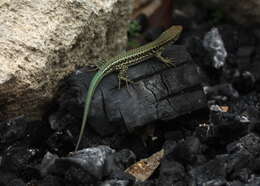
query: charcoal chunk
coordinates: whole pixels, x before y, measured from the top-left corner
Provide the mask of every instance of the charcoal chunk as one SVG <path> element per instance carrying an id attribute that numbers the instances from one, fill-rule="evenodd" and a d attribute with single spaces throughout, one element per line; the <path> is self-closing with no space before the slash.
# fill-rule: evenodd
<path id="1" fill-rule="evenodd" d="M 25 136 L 27 127 L 28 127 L 28 122 L 22 117 L 18 117 L 4 122 L 0 122 L 0 143 L 9 144 Z"/>
<path id="2" fill-rule="evenodd" d="M 220 185 L 226 182 L 225 178 L 227 174 L 226 167 L 226 156 L 220 156 L 215 159 L 210 161 L 205 164 L 192 169 L 190 172 L 191 176 L 192 174 L 193 179 L 197 185 L 202 185 L 206 184 L 210 185 L 211 184 L 216 183 L 216 185 Z"/>
<path id="3" fill-rule="evenodd" d="M 49 171 L 49 169 L 55 162 L 55 161 L 58 157 L 58 156 L 49 152 L 47 152 L 43 158 L 41 162 L 40 169 L 41 174 L 42 176 L 46 176 L 48 171 Z"/>
<path id="4" fill-rule="evenodd" d="M 136 128 L 158 120 L 169 120 L 179 116 L 202 108 L 206 106 L 205 98 L 200 86 L 200 79 L 191 58 L 183 46 L 178 46 L 172 45 L 163 52 L 163 56 L 174 59 L 175 68 L 169 68 L 157 59 L 153 58 L 138 65 L 129 68 L 128 73 L 129 78 L 136 82 L 129 85 L 128 90 L 126 87 L 118 90 L 118 80 L 114 72 L 104 78 L 97 90 L 93 98 L 89 115 L 88 124 L 98 133 L 103 136 L 110 135 L 116 132 L 123 131 L 126 129 L 132 130 Z M 72 123 L 82 116 L 83 103 L 85 99 L 87 87 L 93 74 L 83 70 L 76 73 L 70 77 L 62 88 L 63 92 L 59 99 L 61 106 L 58 111 L 50 116 L 51 125 L 57 129 L 64 128 L 67 124 Z M 78 113 L 74 112 L 78 108 Z M 64 117 L 68 119 L 64 122 Z M 72 99 L 71 95 L 75 96 Z"/>
<path id="5" fill-rule="evenodd" d="M 23 144 L 17 144 L 13 146 L 12 146 L 6 150 L 3 156 L 2 163 L 2 167 L 6 170 L 15 172 L 18 175 L 23 178 L 27 180 L 28 179 L 36 177 L 37 179 L 40 175 L 40 174 L 38 170 L 35 166 L 36 160 L 39 155 L 39 149 L 28 148 L 28 147 Z"/>
<path id="6" fill-rule="evenodd" d="M 160 169 L 160 173 L 158 183 L 158 185 L 163 185 L 167 186 L 176 185 L 184 185 L 188 184 L 188 182 L 187 175 L 186 175 L 184 167 L 179 163 L 174 161 L 169 161 L 166 159 L 164 159 L 161 163 Z"/>
<path id="7" fill-rule="evenodd" d="M 249 133 L 249 134 L 243 137 L 239 140 L 229 144 L 227 147 L 227 151 L 230 153 L 239 152 L 244 151 L 249 153 L 253 155 L 253 156 L 257 156 L 260 152 L 260 139 L 257 135 L 253 133 Z"/>
<path id="8" fill-rule="evenodd" d="M 73 153 L 69 156 L 55 159 L 54 163 L 51 164 L 47 170 L 48 174 L 58 175 L 62 175 L 65 176 L 66 180 L 69 182 L 81 184 L 87 184 L 94 183 L 97 181 L 102 179 L 104 175 L 104 169 L 106 158 L 110 155 L 114 153 L 114 150 L 110 148 L 107 146 L 99 146 L 97 147 L 89 148 L 78 151 Z"/>
<path id="9" fill-rule="evenodd" d="M 24 181 L 21 179 L 15 179 L 11 181 L 6 185 L 9 186 L 26 186 L 26 182 L 25 184 Z"/>
<path id="10" fill-rule="evenodd" d="M 97 185 L 100 186 L 129 186 L 130 185 L 128 181 L 124 180 L 109 180 L 105 181 L 102 183 Z"/>
<path id="11" fill-rule="evenodd" d="M 35 185 L 42 186 L 61 186 L 65 185 L 65 184 L 62 178 L 58 177 L 59 176 L 47 175 L 48 176 L 44 177 L 45 178 L 41 180 L 36 182 Z"/>
<path id="12" fill-rule="evenodd" d="M 114 153 L 110 155 L 106 158 L 105 165 L 105 174 L 110 175 L 112 172 L 117 171 L 123 171 L 131 165 L 136 161 L 136 157 L 134 153 L 132 151 L 125 149 L 122 150 Z"/>
<path id="13" fill-rule="evenodd" d="M 1 168 L 0 171 L 0 185 L 3 186 L 1 185 L 5 186 L 13 180 L 17 180 L 18 179 L 16 175 L 15 174 L 5 170 Z"/>
<path id="14" fill-rule="evenodd" d="M 195 163 L 196 159 L 196 155 L 199 153 L 200 147 L 200 142 L 198 138 L 194 137 L 191 137 L 182 142 L 177 143 L 177 145 L 173 144 L 172 146 L 168 146 L 174 149 L 166 149 L 167 154 L 166 157 L 168 159 L 172 159 L 176 161 L 180 162 L 185 165 Z"/>

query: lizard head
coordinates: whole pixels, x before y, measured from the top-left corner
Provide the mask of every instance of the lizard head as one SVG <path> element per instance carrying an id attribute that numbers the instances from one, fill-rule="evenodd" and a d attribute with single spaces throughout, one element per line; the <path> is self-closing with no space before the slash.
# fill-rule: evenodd
<path id="1" fill-rule="evenodd" d="M 176 41 L 179 37 L 183 29 L 183 27 L 179 25 L 174 25 L 172 26 L 161 34 L 159 37 L 161 39 L 167 41 Z"/>

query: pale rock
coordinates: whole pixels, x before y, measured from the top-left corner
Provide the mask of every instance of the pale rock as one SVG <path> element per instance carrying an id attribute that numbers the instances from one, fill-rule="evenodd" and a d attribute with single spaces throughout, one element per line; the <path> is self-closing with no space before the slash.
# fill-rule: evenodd
<path id="1" fill-rule="evenodd" d="M 127 40 L 127 31 L 129 19 L 131 12 L 131 1 L 127 0 L 0 0 L 0 120 L 5 119 L 23 114 L 35 119 L 41 116 L 45 107 L 49 102 L 55 93 L 59 81 L 79 67 L 89 64 L 106 57 L 113 56 L 121 51 L 125 48 Z"/>

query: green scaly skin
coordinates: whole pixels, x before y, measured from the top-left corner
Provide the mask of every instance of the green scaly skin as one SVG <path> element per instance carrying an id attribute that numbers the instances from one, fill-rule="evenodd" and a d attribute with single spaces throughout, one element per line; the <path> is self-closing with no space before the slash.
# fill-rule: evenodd
<path id="1" fill-rule="evenodd" d="M 168 65 L 172 62 L 164 58 L 160 55 L 166 45 L 171 42 L 175 42 L 178 38 L 182 30 L 182 26 L 172 26 L 161 34 L 157 39 L 149 43 L 138 48 L 127 51 L 120 54 L 110 59 L 104 64 L 100 68 L 93 78 L 90 84 L 87 95 L 85 103 L 84 113 L 80 132 L 75 151 L 77 151 L 84 133 L 85 128 L 91 104 L 92 98 L 94 94 L 97 87 L 103 78 L 108 74 L 115 71 L 119 71 L 119 76 L 118 76 L 120 80 L 124 80 L 128 82 L 132 82 L 127 79 L 127 70 L 129 66 L 135 65 L 155 56 L 162 60 L 162 61 Z"/>

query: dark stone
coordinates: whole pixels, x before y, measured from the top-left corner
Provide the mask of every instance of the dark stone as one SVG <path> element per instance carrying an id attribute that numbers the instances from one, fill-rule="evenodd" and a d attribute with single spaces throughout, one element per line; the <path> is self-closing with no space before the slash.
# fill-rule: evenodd
<path id="1" fill-rule="evenodd" d="M 14 172 L 18 175 L 25 180 L 29 180 L 33 178 L 39 178 L 40 174 L 38 170 L 37 170 L 35 166 L 36 166 L 37 159 L 40 154 L 39 149 L 28 148 L 22 144 L 17 144 L 12 146 L 6 150 L 3 156 L 2 163 L 1 167 L 6 170 Z"/>
<path id="2" fill-rule="evenodd" d="M 200 30 L 197 32 L 195 32 L 191 34 L 187 35 L 187 37 L 182 40 L 184 40 L 184 44 L 188 51 L 192 57 L 195 63 L 201 68 L 199 71 L 200 78 L 201 77 L 205 77 L 201 79 L 206 80 L 204 79 L 209 78 L 212 80 L 216 79 L 215 78 L 215 73 L 212 73 L 213 70 L 215 72 L 216 69 L 212 68 L 211 63 L 209 63 L 210 59 L 210 55 L 209 54 L 206 50 L 203 45 L 203 37 L 205 33 L 205 32 Z M 207 76 L 207 72 L 214 76 Z"/>
<path id="3" fill-rule="evenodd" d="M 132 151 L 125 149 L 122 150 L 114 153 L 108 156 L 105 161 L 105 166 L 104 171 L 107 176 L 108 176 L 114 172 L 117 171 L 123 171 L 131 165 L 136 161 L 136 157 L 134 153 Z"/>
<path id="4" fill-rule="evenodd" d="M 243 186 L 245 184 L 241 182 L 236 180 L 237 181 L 232 181 L 230 184 L 229 182 L 230 186 Z"/>
<path id="5" fill-rule="evenodd" d="M 227 150 L 229 153 L 242 152 L 240 151 L 247 152 L 253 156 L 253 157 L 257 156 L 260 152 L 260 138 L 256 135 L 253 133 L 249 133 L 249 134 L 243 137 L 237 141 L 234 142 L 229 144 L 227 147 Z"/>
<path id="6" fill-rule="evenodd" d="M 49 137 L 46 141 L 47 145 L 48 145 L 50 150 L 56 153 L 61 156 L 68 153 L 69 152 L 73 150 L 74 150 L 74 145 L 73 140 L 71 134 L 67 131 L 57 131 L 50 135 Z"/>
<path id="7" fill-rule="evenodd" d="M 204 87 L 204 93 L 207 95 L 208 99 L 212 99 L 216 100 L 225 101 L 229 98 L 230 99 L 237 98 L 239 97 L 239 93 L 233 88 L 231 84 L 220 84 L 210 87 Z"/>
<path id="8" fill-rule="evenodd" d="M 131 165 L 135 163 L 136 159 L 135 155 L 132 151 L 125 149 L 122 150 L 114 153 L 108 156 L 105 161 L 104 174 L 106 177 L 112 180 L 117 180 L 123 182 L 121 183 L 126 183 L 128 184 L 133 183 L 135 182 L 135 178 L 133 176 L 126 173 L 123 171 L 125 170 Z M 112 181 L 113 183 L 115 182 L 113 181 Z"/>
<path id="9" fill-rule="evenodd" d="M 260 185 L 260 177 L 259 176 L 255 176 L 253 175 L 251 179 L 248 180 L 248 184 L 245 185 L 247 186 L 256 186 Z"/>
<path id="10" fill-rule="evenodd" d="M 239 42 L 239 29 L 235 27 L 237 26 L 231 25 L 224 25 L 220 27 L 219 26 L 219 30 L 222 38 L 224 42 L 224 44 L 228 54 L 236 53 L 237 50 L 239 46 L 238 44 Z"/>
<path id="11" fill-rule="evenodd" d="M 200 166 L 193 168 L 190 172 L 191 176 L 192 174 L 193 179 L 197 185 L 212 185 L 217 184 L 215 185 L 220 185 L 226 182 L 225 177 L 226 179 L 227 174 L 226 167 L 226 157 L 228 156 L 222 155 L 224 156 L 220 156 L 216 157 L 216 159 L 210 161 Z"/>
<path id="12" fill-rule="evenodd" d="M 244 46 L 254 46 L 256 41 L 256 39 L 253 33 L 247 29 L 242 27 L 243 26 L 234 25 L 234 24 L 232 25 L 224 25 L 219 27 L 219 30 L 220 32 L 225 45 L 225 47 L 228 53 L 235 54 L 239 47 Z"/>
<path id="13" fill-rule="evenodd" d="M 28 184 L 24 183 L 24 181 L 20 179 L 14 179 L 10 181 L 7 185 L 8 186 L 25 186 Z"/>
<path id="14" fill-rule="evenodd" d="M 40 151 L 45 149 L 46 145 L 45 141 L 50 134 L 50 129 L 46 123 L 42 121 L 28 121 L 26 118 L 22 117 L 18 117 L 0 123 L 0 151 L 4 151 L 4 149 L 7 153 L 9 151 L 11 146 L 15 146 L 15 148 L 21 148 L 19 147 L 25 148 L 32 149 L 36 149 L 36 151 Z"/>
<path id="15" fill-rule="evenodd" d="M 13 180 L 14 180 L 18 179 L 16 175 L 15 174 L 5 170 L 1 168 L 0 171 L 0 184 L 1 186 L 5 186 Z"/>
<path id="16" fill-rule="evenodd" d="M 50 170 L 49 170 L 54 164 L 56 159 L 58 159 L 58 156 L 49 152 L 47 152 L 44 156 L 41 162 L 40 168 L 40 172 L 42 176 L 46 176 L 47 174 Z"/>
<path id="17" fill-rule="evenodd" d="M 20 139 L 25 136 L 27 127 L 28 126 L 28 122 L 22 117 L 18 117 L 4 122 L 0 122 L 0 143 L 3 144 L 10 144 L 15 141 L 19 139 Z"/>
<path id="18" fill-rule="evenodd" d="M 253 123 L 251 130 L 252 131 L 258 134 L 259 136 L 260 132 L 260 121 L 257 121 Z"/>
<path id="19" fill-rule="evenodd" d="M 234 77 L 232 83 L 235 89 L 239 91 L 241 93 L 248 93 L 253 90 L 255 83 L 256 79 L 255 81 L 255 76 L 250 72 L 247 71 L 240 74 L 236 77 Z"/>
<path id="20" fill-rule="evenodd" d="M 97 185 L 100 186 L 129 186 L 133 184 L 129 184 L 129 182 L 125 180 L 106 180 L 108 181 L 104 181 L 103 183 Z"/>
<path id="21" fill-rule="evenodd" d="M 248 70 L 250 66 L 251 59 L 253 55 L 253 54 L 255 51 L 255 46 L 251 46 L 253 45 L 249 46 L 242 46 L 238 48 L 236 55 L 237 57 L 237 61 L 238 69 L 242 71 Z"/>
<path id="22" fill-rule="evenodd" d="M 255 48 L 253 47 L 255 46 L 250 45 L 252 46 L 243 46 L 239 48 L 238 48 L 237 52 L 237 56 L 240 57 L 245 57 L 250 58 L 253 53 Z"/>
<path id="23" fill-rule="evenodd" d="M 46 150 L 44 149 L 48 147 L 47 146 L 46 141 L 53 131 L 50 128 L 48 123 L 46 123 L 46 121 L 37 120 L 35 121 L 29 121 L 28 123 L 28 127 L 26 133 L 26 138 L 24 139 L 30 146 L 38 148 L 42 150 Z"/>
<path id="24" fill-rule="evenodd" d="M 252 171 L 256 173 L 256 174 L 260 174 L 260 157 L 256 158 L 252 164 L 252 168 L 251 166 Z"/>
<path id="25" fill-rule="evenodd" d="M 102 179 L 104 175 L 104 169 L 106 158 L 113 153 L 114 153 L 114 150 L 106 146 L 100 146 L 96 147 L 90 148 L 79 150 L 81 151 L 74 152 L 67 157 L 64 157 L 56 159 L 55 160 L 54 164 L 50 165 L 48 169 L 48 174 L 59 175 L 63 175 L 68 182 L 82 184 L 87 184 L 94 183 L 97 181 Z"/>
<path id="26" fill-rule="evenodd" d="M 182 25 L 185 29 L 185 33 L 184 31 L 183 35 L 191 30 L 201 29 L 203 26 L 204 25 L 201 25 L 202 21 L 206 18 L 208 19 L 209 15 L 207 13 L 208 10 L 199 6 L 198 7 L 194 0 L 194 3 L 187 3 L 183 1 L 179 0 L 174 4 L 174 9 L 172 17 L 173 17 L 172 20 L 174 20 L 174 24 L 178 25 Z"/>
<path id="27" fill-rule="evenodd" d="M 66 185 L 63 179 L 59 177 L 51 175 L 46 175 L 48 176 L 44 177 L 44 179 L 37 182 L 36 185 L 39 186 L 62 186 Z"/>
<path id="28" fill-rule="evenodd" d="M 182 132 L 180 131 L 165 131 L 164 136 L 166 140 L 172 140 L 177 141 L 184 138 L 184 136 Z"/>
<path id="29" fill-rule="evenodd" d="M 208 127 L 207 131 L 206 136 L 203 136 L 204 142 L 206 141 L 207 144 L 216 146 L 220 145 L 224 147 L 226 145 L 239 137 L 243 136 L 243 135 L 247 134 L 248 129 L 248 125 L 235 120 L 239 120 L 239 118 L 235 119 L 237 115 L 233 114 L 223 113 L 215 113 L 214 116 L 211 116 L 211 120 L 216 124 Z M 214 144 L 211 143 L 213 142 Z"/>
<path id="30" fill-rule="evenodd" d="M 176 144 L 178 145 L 172 145 L 173 149 L 171 150 L 166 149 L 167 155 L 166 153 L 166 158 L 170 160 L 172 159 L 181 163 L 185 165 L 188 164 L 192 164 L 196 162 L 196 156 L 199 152 L 200 148 L 200 142 L 198 138 L 194 137 L 188 137 L 184 142 L 180 142 Z"/>
<path id="31" fill-rule="evenodd" d="M 246 183 L 249 179 L 252 173 L 253 172 L 249 169 L 245 168 L 241 169 L 238 169 L 240 170 L 236 171 L 233 173 L 232 174 L 230 177 L 232 180 L 239 180 L 244 183 Z"/>
<path id="32" fill-rule="evenodd" d="M 86 173 L 83 169 L 75 167 L 68 167 L 70 168 L 66 168 L 66 171 L 64 175 L 66 183 L 69 183 L 69 185 L 93 185 L 93 184 L 98 182 L 99 180 L 95 177 L 90 174 Z"/>
<path id="33" fill-rule="evenodd" d="M 215 179 L 213 179 L 209 181 L 204 182 L 202 185 L 205 186 L 226 186 L 227 185 L 227 181 L 225 179 L 217 178 Z M 199 183 L 198 185 L 200 185 Z"/>
<path id="34" fill-rule="evenodd" d="M 186 185 L 188 184 L 188 180 L 187 176 L 185 172 L 185 168 L 179 163 L 174 161 L 168 161 L 167 159 L 163 159 L 161 162 L 160 171 L 158 182 L 158 185 L 170 186 L 173 185 Z"/>
<path id="35" fill-rule="evenodd" d="M 259 74 L 260 68 L 260 54 L 257 52 L 256 53 L 253 57 L 248 71 L 251 72 L 254 77 L 256 82 L 259 82 L 255 85 L 259 87 L 258 88 L 257 90 L 260 90 L 259 86 L 260 76 L 260 72 Z M 260 51 L 260 46 L 258 46 L 257 48 L 256 46 L 256 51 L 259 51 Z"/>
<path id="36" fill-rule="evenodd" d="M 124 181 L 124 182 L 129 184 L 130 185 L 134 184 L 136 180 L 135 177 L 121 170 L 122 171 L 114 171 L 109 175 L 108 179 L 113 180 L 119 180 Z"/>
<path id="37" fill-rule="evenodd" d="M 258 103 L 260 99 L 259 93 L 253 92 L 252 93 L 244 95 L 245 96 L 240 96 L 240 98 L 230 104 L 230 109 L 231 109 L 233 114 L 238 115 L 236 116 L 241 118 L 241 119 L 241 123 L 246 123 L 251 124 L 257 122 L 259 119 L 259 114 L 260 112 L 258 108 Z M 244 121 L 242 121 L 243 120 L 242 118 L 244 118 Z M 238 119 L 237 121 L 239 121 Z"/>
<path id="38" fill-rule="evenodd" d="M 157 185 L 157 180 L 147 180 L 143 182 L 138 182 L 133 185 L 135 186 L 157 186 L 158 184 Z"/>
<path id="39" fill-rule="evenodd" d="M 177 142 L 172 140 L 168 140 L 164 142 L 166 143 L 163 144 L 163 148 L 165 152 L 166 158 L 168 154 L 172 153 L 172 151 L 176 148 L 177 144 Z M 171 158 L 171 157 L 172 156 L 168 157 Z"/>
<path id="40" fill-rule="evenodd" d="M 230 174 L 231 174 L 231 178 L 235 179 L 239 178 L 240 174 L 242 173 L 242 174 L 246 171 L 248 172 L 249 170 L 244 169 L 249 166 L 252 162 L 253 158 L 249 153 L 245 152 L 239 152 L 241 153 L 230 154 L 227 159 L 227 173 Z M 240 181 L 247 181 L 245 180 L 241 180 L 240 178 Z"/>

